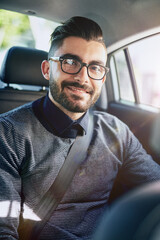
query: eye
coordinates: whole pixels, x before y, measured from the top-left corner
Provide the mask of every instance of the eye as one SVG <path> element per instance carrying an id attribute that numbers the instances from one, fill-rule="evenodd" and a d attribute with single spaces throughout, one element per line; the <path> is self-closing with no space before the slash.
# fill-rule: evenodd
<path id="1" fill-rule="evenodd" d="M 64 59 L 63 64 L 66 64 L 67 66 L 67 64 L 71 66 L 77 66 L 78 63 L 77 60 L 73 59 Z"/>
<path id="2" fill-rule="evenodd" d="M 90 70 L 93 72 L 100 73 L 104 71 L 103 69 L 104 68 L 98 65 L 90 65 Z"/>

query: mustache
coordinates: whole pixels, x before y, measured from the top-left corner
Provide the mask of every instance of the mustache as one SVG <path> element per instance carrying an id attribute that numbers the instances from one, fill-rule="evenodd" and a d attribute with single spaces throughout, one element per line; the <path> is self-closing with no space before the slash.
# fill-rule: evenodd
<path id="1" fill-rule="evenodd" d="M 81 84 L 77 82 L 72 82 L 64 81 L 61 83 L 62 89 L 64 89 L 64 87 L 73 86 L 79 88 L 80 88 L 91 94 L 94 92 L 93 88 L 88 86 L 89 85 L 85 84 L 81 85 Z"/>

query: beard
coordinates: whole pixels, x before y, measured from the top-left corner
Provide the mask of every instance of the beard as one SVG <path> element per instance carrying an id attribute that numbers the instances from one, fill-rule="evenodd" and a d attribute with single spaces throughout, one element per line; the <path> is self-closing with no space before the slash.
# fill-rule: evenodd
<path id="1" fill-rule="evenodd" d="M 66 109 L 71 112 L 81 113 L 85 112 L 92 106 L 93 106 L 98 99 L 100 95 L 100 91 L 95 92 L 92 88 L 87 85 L 86 84 L 82 85 L 77 82 L 69 82 L 64 80 L 61 84 L 61 86 L 58 85 L 56 81 L 52 78 L 51 78 L 49 82 L 50 92 L 54 100 Z M 83 101 L 81 97 L 76 95 L 77 94 L 72 94 L 72 96 L 68 97 L 66 93 L 64 92 L 64 88 L 69 86 L 72 86 L 84 89 L 90 97 L 88 100 L 84 100 Z M 81 101 L 81 99 L 82 100 L 82 104 Z"/>

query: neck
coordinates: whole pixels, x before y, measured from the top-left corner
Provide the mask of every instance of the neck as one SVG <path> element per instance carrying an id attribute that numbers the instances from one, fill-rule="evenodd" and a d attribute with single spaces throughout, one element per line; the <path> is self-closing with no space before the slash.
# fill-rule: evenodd
<path id="1" fill-rule="evenodd" d="M 83 116 L 85 112 L 81 113 L 77 112 L 71 112 L 66 109 L 54 100 L 49 91 L 49 97 L 52 102 L 61 110 L 73 120 L 76 120 Z"/>

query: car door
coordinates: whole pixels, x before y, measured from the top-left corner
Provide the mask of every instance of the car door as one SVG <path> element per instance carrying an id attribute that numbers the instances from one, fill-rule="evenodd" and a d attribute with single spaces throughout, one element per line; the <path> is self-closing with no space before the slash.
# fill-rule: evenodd
<path id="1" fill-rule="evenodd" d="M 155 160 L 160 163 L 160 160 L 154 149 L 152 145 L 152 130 L 154 126 L 154 122 L 158 115 L 160 107 L 160 70 L 159 66 L 160 60 L 160 33 L 149 37 L 135 42 L 109 54 L 109 58 L 108 62 L 110 69 L 110 76 L 106 82 L 107 89 L 108 103 L 108 112 L 116 116 L 128 125 L 133 132 L 140 141 L 148 153 L 152 155 Z M 160 147 L 160 143 L 158 143 Z"/>

